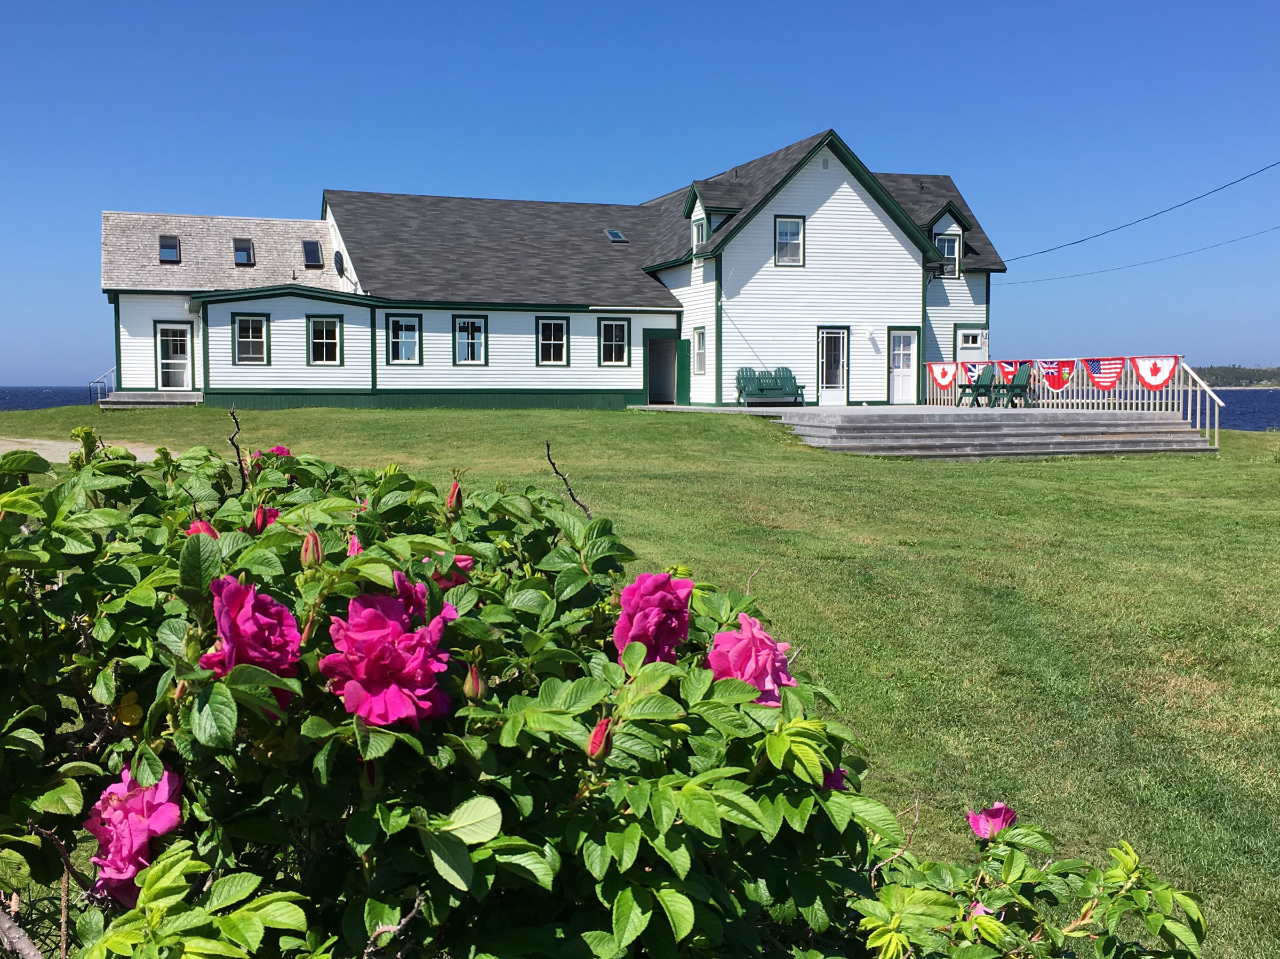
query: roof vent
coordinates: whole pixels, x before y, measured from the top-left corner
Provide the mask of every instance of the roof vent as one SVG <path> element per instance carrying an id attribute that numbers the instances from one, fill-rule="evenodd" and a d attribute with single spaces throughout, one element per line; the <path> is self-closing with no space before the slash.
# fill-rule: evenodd
<path id="1" fill-rule="evenodd" d="M 629 242 L 625 236 L 620 230 L 614 229 L 607 229 L 603 231 L 610 241 L 612 243 L 627 243 Z"/>

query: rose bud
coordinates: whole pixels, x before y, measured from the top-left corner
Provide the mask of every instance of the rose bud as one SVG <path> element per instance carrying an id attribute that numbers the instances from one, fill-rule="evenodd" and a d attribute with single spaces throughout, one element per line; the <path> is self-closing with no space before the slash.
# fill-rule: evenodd
<path id="1" fill-rule="evenodd" d="M 274 508 L 269 508 L 259 505 L 255 510 L 251 524 L 248 528 L 248 532 L 254 535 L 259 535 L 270 525 L 275 522 L 279 515 L 279 510 Z"/>
<path id="2" fill-rule="evenodd" d="M 463 694 L 469 701 L 480 701 L 488 694 L 487 685 L 476 663 L 471 663 L 468 672 L 463 684 Z"/>
<path id="3" fill-rule="evenodd" d="M 310 530 L 306 535 L 301 546 L 300 559 L 302 567 L 306 569 L 318 567 L 322 564 L 324 557 L 324 550 L 318 533 L 314 530 Z"/>
<path id="4" fill-rule="evenodd" d="M 455 479 L 452 483 L 449 493 L 446 500 L 446 510 L 452 511 L 460 505 L 461 498 L 460 483 Z"/>
<path id="5" fill-rule="evenodd" d="M 612 729 L 613 720 L 609 717 L 604 717 L 596 724 L 591 735 L 587 749 L 588 758 L 593 761 L 602 761 L 608 756 L 611 749 Z"/>
<path id="6" fill-rule="evenodd" d="M 363 552 L 363 548 L 356 533 L 350 534 L 347 557 L 353 557 L 358 555 Z"/>
<path id="7" fill-rule="evenodd" d="M 208 522 L 201 520 L 193 521 L 187 531 L 187 535 L 191 536 L 199 534 L 204 534 L 216 540 L 218 537 L 218 532 Z"/>

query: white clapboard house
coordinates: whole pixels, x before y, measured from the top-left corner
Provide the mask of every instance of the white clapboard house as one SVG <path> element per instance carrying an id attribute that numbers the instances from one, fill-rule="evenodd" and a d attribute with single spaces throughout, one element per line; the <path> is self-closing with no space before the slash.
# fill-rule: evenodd
<path id="1" fill-rule="evenodd" d="M 872 174 L 832 130 L 637 206 L 324 191 L 320 220 L 289 220 L 105 212 L 103 216 L 102 285 L 115 310 L 117 397 L 265 408 L 310 405 L 618 408 L 643 403 L 734 404 L 738 368 L 791 368 L 811 405 L 917 404 L 924 394 L 924 361 L 988 359 L 990 274 L 1006 268 L 948 175 Z"/>

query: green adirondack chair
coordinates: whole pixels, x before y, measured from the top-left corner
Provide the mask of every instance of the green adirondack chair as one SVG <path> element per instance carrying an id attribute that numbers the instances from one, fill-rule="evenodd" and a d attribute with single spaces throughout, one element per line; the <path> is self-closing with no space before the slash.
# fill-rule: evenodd
<path id="1" fill-rule="evenodd" d="M 999 405 L 1007 407 L 1015 407 L 1020 400 L 1024 408 L 1028 406 L 1030 401 L 1029 397 L 1031 374 L 1031 363 L 1021 364 L 1011 383 L 994 383 L 991 399 L 991 405 Z"/>
<path id="2" fill-rule="evenodd" d="M 968 405 L 979 406 L 984 399 L 987 405 L 991 405 L 992 401 L 995 372 L 994 363 L 984 368 L 975 382 L 963 384 L 958 388 L 956 406 L 964 405 L 965 399 L 970 400 Z"/>

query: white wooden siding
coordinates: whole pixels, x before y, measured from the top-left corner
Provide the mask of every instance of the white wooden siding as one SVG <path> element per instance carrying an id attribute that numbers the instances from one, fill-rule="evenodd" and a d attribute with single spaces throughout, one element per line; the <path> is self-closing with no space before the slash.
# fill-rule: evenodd
<path id="1" fill-rule="evenodd" d="M 948 361 L 958 358 L 972 361 L 990 359 L 985 348 L 978 352 L 968 352 L 962 357 L 953 356 L 954 330 L 955 324 L 985 324 L 987 320 L 987 273 L 963 273 L 960 277 L 945 277 L 932 279 L 928 286 L 926 303 L 929 322 L 925 337 L 925 362 Z"/>
<path id="2" fill-rule="evenodd" d="M 368 389 L 371 383 L 370 364 L 371 349 L 369 340 L 370 310 L 365 307 L 302 297 L 279 297 L 213 304 L 208 307 L 209 367 L 210 389 Z M 270 364 L 233 364 L 231 318 L 233 314 L 268 314 L 270 318 Z M 342 316 L 342 365 L 306 365 L 309 346 L 306 319 L 308 315 Z"/>
<path id="3" fill-rule="evenodd" d="M 723 394 L 725 402 L 734 402 L 738 367 L 790 367 L 812 401 L 817 395 L 817 331 L 820 326 L 849 327 L 849 402 L 883 401 L 887 398 L 888 326 L 922 326 L 923 255 L 835 156 L 824 150 L 812 159 L 726 247 L 722 256 Z M 774 216 L 805 216 L 805 265 L 801 267 L 774 266 Z M 830 157 L 829 169 L 822 169 L 821 157 Z M 685 327 L 695 325 L 686 312 Z"/>
<path id="4" fill-rule="evenodd" d="M 159 295 L 122 293 L 118 295 L 119 303 L 120 368 L 117 372 L 117 389 L 122 390 L 149 390 L 157 387 L 157 346 L 154 323 L 158 321 L 192 324 L 193 338 L 189 346 L 193 362 L 193 389 L 203 389 L 201 325 L 199 316 L 188 312 L 188 297 L 181 295 Z"/>
<path id="5" fill-rule="evenodd" d="M 589 313 L 456 311 L 459 315 L 487 317 L 488 365 L 453 365 L 453 311 L 378 308 L 376 329 L 377 389 L 455 389 L 640 390 L 643 386 L 642 332 L 647 329 L 676 329 L 676 314 L 629 314 L 623 311 Z M 422 314 L 422 364 L 387 364 L 387 314 Z M 569 365 L 537 365 L 535 320 L 540 316 L 569 318 Z M 602 318 L 630 318 L 630 366 L 599 366 L 598 320 Z"/>
<path id="6" fill-rule="evenodd" d="M 682 329 L 682 338 L 690 341 L 690 355 L 692 372 L 692 336 L 695 328 L 702 327 L 706 332 L 706 372 L 702 375 L 690 373 L 690 402 L 697 404 L 712 404 L 716 403 L 715 388 L 715 263 L 713 259 L 705 259 L 664 270 L 657 274 L 659 279 L 681 302 L 684 309 Z"/>
<path id="7" fill-rule="evenodd" d="M 950 214 L 946 214 L 939 219 L 933 226 L 932 231 L 933 235 L 944 234 L 962 234 L 962 229 L 958 223 L 952 218 Z"/>
<path id="8" fill-rule="evenodd" d="M 339 281 L 339 285 L 343 292 L 363 293 L 355 266 L 347 250 L 335 217 L 332 210 L 326 207 L 325 214 L 325 221 L 329 226 L 331 242 L 331 247 L 334 252 L 341 252 L 344 260 L 344 275 Z M 333 268 L 332 260 L 325 267 Z"/>

